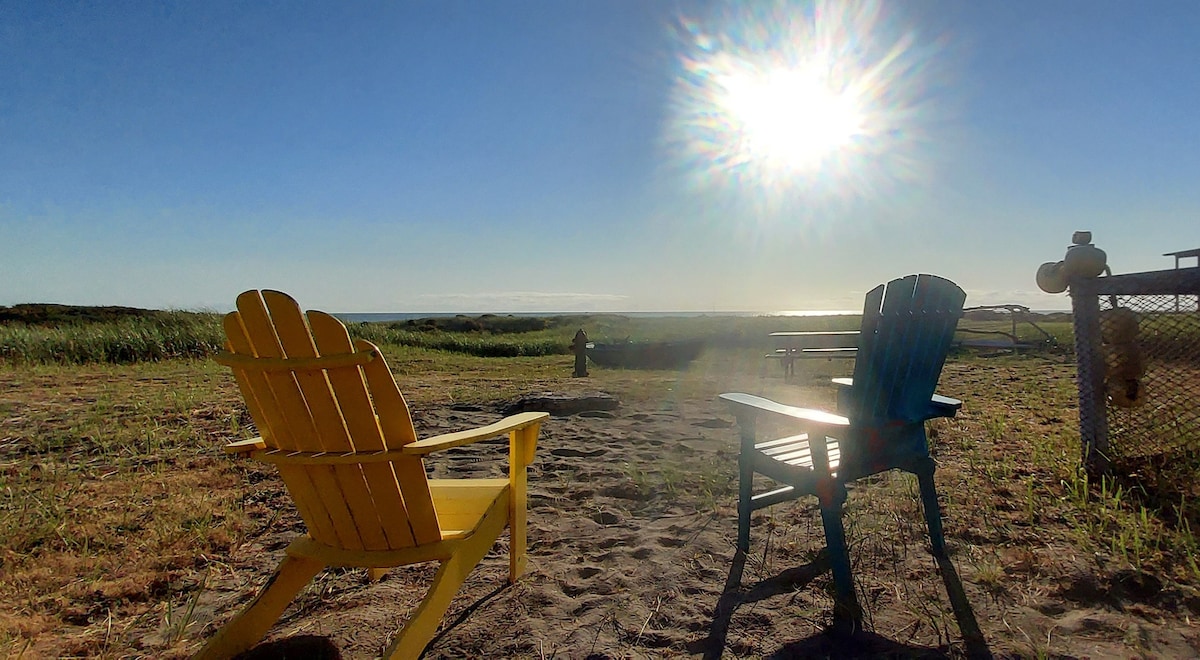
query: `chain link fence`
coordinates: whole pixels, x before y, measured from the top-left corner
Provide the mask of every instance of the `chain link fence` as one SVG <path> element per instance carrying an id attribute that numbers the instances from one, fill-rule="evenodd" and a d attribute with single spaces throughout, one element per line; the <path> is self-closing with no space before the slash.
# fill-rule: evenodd
<path id="1" fill-rule="evenodd" d="M 1110 460 L 1173 455 L 1190 452 L 1200 454 L 1200 315 L 1197 311 L 1197 295 L 1116 295 L 1100 298 L 1100 332 L 1104 362 Z"/>
<path id="2" fill-rule="evenodd" d="M 1071 288 L 1080 397 L 1080 423 L 1084 462 L 1094 471 L 1106 471 L 1136 489 L 1158 508 L 1174 510 L 1179 516 L 1193 517 L 1193 512 L 1183 512 L 1184 504 L 1200 494 L 1200 267 L 1167 271 L 1126 274 L 1072 282 Z"/>

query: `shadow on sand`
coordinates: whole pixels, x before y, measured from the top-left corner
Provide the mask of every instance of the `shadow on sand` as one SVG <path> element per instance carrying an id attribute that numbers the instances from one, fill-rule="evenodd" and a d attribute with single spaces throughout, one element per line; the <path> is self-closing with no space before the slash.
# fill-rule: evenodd
<path id="1" fill-rule="evenodd" d="M 341 660 L 342 656 L 336 645 L 329 638 L 312 635 L 300 635 L 261 644 L 237 656 L 235 660 Z M 506 582 L 464 609 L 454 620 L 443 627 L 422 652 L 421 657 L 430 649 L 434 648 L 446 634 L 471 616 L 474 612 L 508 588 L 510 584 Z"/>
<path id="2" fill-rule="evenodd" d="M 341 660 L 341 653 L 329 638 L 313 635 L 298 635 L 258 645 L 252 649 L 236 656 L 236 660 Z"/>
<path id="3" fill-rule="evenodd" d="M 474 612 L 510 587 L 512 586 L 506 581 L 505 582 L 470 605 L 463 609 L 453 621 L 445 625 L 441 629 L 426 646 L 422 652 L 421 657 L 425 656 L 429 649 L 433 649 L 449 632 L 468 619 Z"/>
<path id="4" fill-rule="evenodd" d="M 689 652 L 703 654 L 704 660 L 716 660 L 722 657 L 732 616 L 739 606 L 797 590 L 806 586 L 815 578 L 829 568 L 827 555 L 823 552 L 811 563 L 787 569 L 776 575 L 743 589 L 741 583 L 746 557 L 740 550 L 735 555 L 723 592 L 717 604 L 708 636 L 689 645 Z M 832 626 L 806 639 L 788 643 L 768 657 L 775 659 L 827 657 L 846 658 L 947 658 L 951 655 L 941 648 L 906 645 L 865 630 L 853 630 L 843 622 L 835 622 Z M 990 659 L 992 655 L 983 636 L 955 568 L 948 557 L 937 557 L 939 570 L 948 593 L 953 611 L 961 632 L 967 658 Z"/>

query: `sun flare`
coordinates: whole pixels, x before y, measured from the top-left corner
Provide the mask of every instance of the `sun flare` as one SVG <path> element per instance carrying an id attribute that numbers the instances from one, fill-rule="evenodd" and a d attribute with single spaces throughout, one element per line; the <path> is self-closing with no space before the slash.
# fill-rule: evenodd
<path id="1" fill-rule="evenodd" d="M 761 160 L 783 170 L 801 171 L 819 166 L 824 158 L 832 152 L 848 145 L 863 129 L 863 117 L 859 101 L 850 90 L 834 90 L 826 78 L 811 70 L 782 68 L 763 72 L 740 72 L 721 76 L 717 81 L 721 89 L 717 102 L 726 109 L 742 142 L 741 147 L 750 158 Z"/>
<path id="2" fill-rule="evenodd" d="M 862 199 L 907 189 L 922 177 L 929 156 L 937 146 L 930 138 L 930 128 L 937 125 L 937 99 L 928 93 L 938 87 L 941 42 L 920 39 L 892 8 L 871 0 L 860 2 L 819 0 L 809 3 L 785 2 L 726 5 L 703 19 L 680 19 L 679 67 L 664 134 L 673 164 L 679 165 L 697 191 L 722 195 L 720 199 L 776 207 L 800 204 L 812 210 L 821 201 Z"/>

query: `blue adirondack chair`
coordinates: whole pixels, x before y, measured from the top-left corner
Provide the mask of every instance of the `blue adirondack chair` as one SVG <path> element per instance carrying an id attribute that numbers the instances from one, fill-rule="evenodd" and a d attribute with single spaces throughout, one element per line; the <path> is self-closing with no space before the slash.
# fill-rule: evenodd
<path id="1" fill-rule="evenodd" d="M 945 553 L 941 517 L 933 478 L 935 465 L 928 452 L 925 422 L 933 418 L 954 416 L 962 402 L 934 393 L 966 296 L 955 283 L 937 276 L 922 274 L 897 279 L 874 289 L 866 295 L 853 379 L 835 379 L 839 387 L 838 414 L 786 405 L 748 394 L 728 393 L 719 397 L 732 405 L 741 435 L 738 548 L 744 553 L 749 551 L 750 517 L 754 510 L 807 495 L 818 497 L 836 591 L 836 617 L 858 620 L 861 616 L 855 596 L 841 515 L 847 482 L 891 469 L 900 469 L 917 475 L 933 552 L 940 557 Z M 772 419 L 796 434 L 762 440 L 757 437 L 756 423 L 760 418 Z M 752 485 L 756 472 L 781 484 L 781 488 L 754 495 Z"/>

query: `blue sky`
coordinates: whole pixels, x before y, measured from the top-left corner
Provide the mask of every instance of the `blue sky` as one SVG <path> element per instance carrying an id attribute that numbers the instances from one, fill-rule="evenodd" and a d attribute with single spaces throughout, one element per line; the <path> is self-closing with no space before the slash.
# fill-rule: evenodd
<path id="1" fill-rule="evenodd" d="M 1032 278 L 1040 262 L 1060 259 L 1074 229 L 1090 229 L 1116 272 L 1170 268 L 1163 252 L 1200 247 L 1200 4 L 1192 2 L 926 2 L 877 5 L 544 0 L 535 2 L 6 2 L 0 12 L 0 304 L 35 302 L 227 309 L 242 289 L 277 287 L 307 306 L 335 311 L 756 311 L 857 308 L 872 285 L 911 272 L 934 272 L 959 282 L 972 304 L 1023 303 L 1038 309 L 1067 308 L 1067 298 L 1038 293 Z M 744 114 L 730 115 L 726 64 L 767 73 L 812 60 L 836 62 L 838 89 L 859 89 L 863 120 L 840 146 L 796 164 L 787 139 L 751 130 Z"/>

